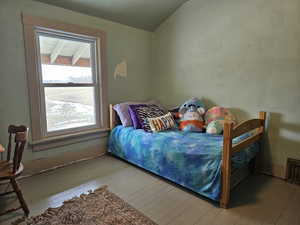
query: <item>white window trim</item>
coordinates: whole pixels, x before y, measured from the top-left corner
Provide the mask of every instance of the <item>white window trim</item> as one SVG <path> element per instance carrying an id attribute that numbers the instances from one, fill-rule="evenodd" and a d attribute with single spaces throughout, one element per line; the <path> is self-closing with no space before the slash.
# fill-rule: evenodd
<path id="1" fill-rule="evenodd" d="M 100 97 L 99 95 L 100 91 L 99 79 L 99 71 L 97 70 L 98 66 L 97 67 L 98 62 L 96 61 L 97 57 L 96 50 L 98 48 L 97 44 L 97 40 L 93 37 L 85 37 L 77 35 L 70 34 L 53 31 L 43 28 L 44 29 L 38 28 L 35 31 L 35 36 L 37 37 L 41 35 L 45 36 L 46 35 L 50 37 L 54 37 L 64 39 L 75 39 L 92 43 L 92 47 L 93 53 L 91 54 L 92 70 L 93 68 L 92 75 L 93 83 L 76 83 L 78 84 L 72 83 L 43 83 L 41 68 L 41 60 L 39 52 L 40 52 L 39 45 L 39 41 L 40 40 L 36 39 L 38 61 L 39 71 L 39 76 L 38 78 L 40 82 L 41 104 L 41 112 L 42 110 L 41 117 L 42 117 L 41 124 L 42 134 L 44 137 L 48 137 L 59 136 L 67 134 L 74 132 L 86 131 L 87 130 L 101 128 L 102 126 L 100 119 L 100 102 L 98 101 Z M 46 121 L 45 96 L 44 89 L 46 87 L 91 87 L 95 88 L 95 94 L 94 98 L 95 102 L 95 106 L 96 124 L 87 126 L 73 128 L 55 131 L 47 131 Z"/>
<path id="2" fill-rule="evenodd" d="M 22 18 L 24 31 L 24 35 L 26 58 L 26 63 L 28 84 L 31 115 L 31 144 L 34 150 L 43 150 L 49 148 L 70 144 L 86 140 L 92 137 L 96 138 L 99 133 L 108 132 L 108 115 L 107 92 L 107 80 L 106 57 L 106 33 L 97 29 L 83 27 L 79 26 L 27 15 L 22 14 Z M 51 132 L 46 131 L 45 123 L 46 116 L 45 111 L 40 69 L 40 61 L 39 46 L 36 32 L 46 32 L 49 31 L 58 34 L 79 37 L 81 37 L 86 40 L 95 40 L 95 57 L 98 61 L 94 60 L 97 77 L 94 78 L 97 84 L 97 92 L 95 98 L 100 101 L 95 104 L 98 109 L 96 115 L 96 125 L 89 126 L 59 131 Z M 46 86 L 52 86 L 50 84 Z"/>

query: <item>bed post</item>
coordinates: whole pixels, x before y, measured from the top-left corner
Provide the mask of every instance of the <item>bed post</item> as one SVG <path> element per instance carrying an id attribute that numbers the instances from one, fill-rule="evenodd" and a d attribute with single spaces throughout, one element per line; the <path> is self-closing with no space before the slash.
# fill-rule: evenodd
<path id="1" fill-rule="evenodd" d="M 266 116 L 266 112 L 261 111 L 260 113 L 259 111 L 259 119 L 261 119 L 263 121 L 262 126 L 263 127 L 259 128 L 261 130 L 258 130 L 264 133 L 265 127 Z"/>
<path id="2" fill-rule="evenodd" d="M 233 123 L 229 121 L 226 121 L 224 125 L 224 136 L 223 143 L 222 164 L 222 170 L 221 174 L 222 180 L 222 187 L 221 192 L 220 207 L 225 208 L 227 208 L 229 203 L 230 198 L 231 170 L 231 162 L 232 148 L 233 128 Z"/>
<path id="3" fill-rule="evenodd" d="M 266 116 L 266 112 L 262 111 L 260 111 L 259 114 L 259 119 L 263 120 L 262 121 L 262 126 L 258 129 L 258 132 L 262 133 L 261 134 L 261 138 L 259 142 L 258 142 L 259 144 L 260 152 L 262 151 L 264 143 L 263 145 L 263 139 L 265 130 Z M 253 173 L 257 171 L 259 171 L 260 165 L 259 154 L 255 156 L 253 164 L 252 171 Z"/>
<path id="4" fill-rule="evenodd" d="M 115 127 L 116 121 L 116 113 L 114 109 L 113 110 L 113 105 L 111 104 L 110 103 L 109 108 L 110 123 L 110 130 L 111 130 Z"/>

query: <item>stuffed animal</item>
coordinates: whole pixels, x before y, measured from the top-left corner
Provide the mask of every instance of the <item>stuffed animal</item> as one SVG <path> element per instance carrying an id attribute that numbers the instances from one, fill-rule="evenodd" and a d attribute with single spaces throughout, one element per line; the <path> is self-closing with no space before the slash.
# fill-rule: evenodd
<path id="1" fill-rule="evenodd" d="M 197 98 L 192 98 L 180 106 L 179 111 L 179 119 L 180 117 L 179 124 L 179 129 L 183 131 L 203 132 L 204 124 L 203 116 L 205 112 L 205 107 L 203 103 Z"/>
<path id="2" fill-rule="evenodd" d="M 0 153 L 4 152 L 5 150 L 5 149 L 0 143 Z"/>
<path id="3" fill-rule="evenodd" d="M 206 129 L 206 133 L 213 134 L 221 134 L 223 131 L 223 124 L 221 120 L 215 120 L 211 122 L 207 125 Z"/>
<path id="4" fill-rule="evenodd" d="M 207 127 L 206 132 L 212 134 L 220 134 L 223 132 L 224 122 L 227 121 L 232 121 L 235 125 L 236 123 L 236 119 L 234 115 L 227 109 L 223 107 L 215 106 L 208 110 L 205 115 L 205 123 Z"/>

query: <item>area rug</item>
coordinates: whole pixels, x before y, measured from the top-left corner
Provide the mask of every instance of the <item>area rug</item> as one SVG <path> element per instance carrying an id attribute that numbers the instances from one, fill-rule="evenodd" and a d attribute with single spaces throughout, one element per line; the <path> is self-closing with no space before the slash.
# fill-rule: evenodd
<path id="1" fill-rule="evenodd" d="M 21 221 L 16 221 L 13 225 L 156 225 L 154 222 L 140 212 L 135 209 L 119 197 L 107 190 L 107 185 L 87 194 L 83 194 L 80 196 L 64 202 L 62 206 L 57 208 L 48 208 L 43 214 Z"/>

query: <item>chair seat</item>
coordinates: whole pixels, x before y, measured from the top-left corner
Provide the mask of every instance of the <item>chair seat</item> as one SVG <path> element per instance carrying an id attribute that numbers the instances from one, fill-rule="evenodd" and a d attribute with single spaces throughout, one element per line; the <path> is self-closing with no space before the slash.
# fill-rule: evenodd
<path id="1" fill-rule="evenodd" d="M 24 167 L 22 163 L 20 163 L 20 167 L 19 168 L 16 172 L 17 173 L 12 173 L 13 169 L 13 162 L 11 161 L 6 161 L 0 160 L 0 180 L 3 179 L 8 179 L 14 177 L 15 177 L 21 174 L 24 169 Z"/>

